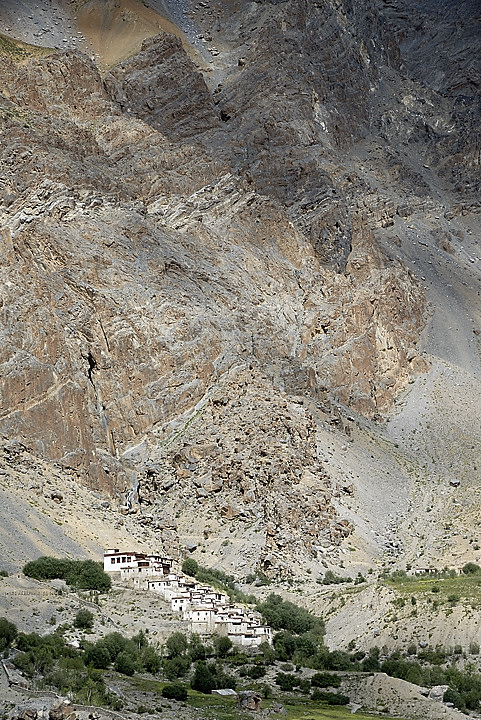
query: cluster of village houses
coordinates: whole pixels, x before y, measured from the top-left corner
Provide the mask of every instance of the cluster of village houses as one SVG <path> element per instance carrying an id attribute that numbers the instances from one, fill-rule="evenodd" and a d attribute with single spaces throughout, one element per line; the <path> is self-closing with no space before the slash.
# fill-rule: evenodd
<path id="1" fill-rule="evenodd" d="M 182 613 L 183 618 L 189 625 L 190 632 L 202 635 L 216 634 L 227 636 L 235 645 L 251 648 L 257 647 L 263 642 L 272 643 L 272 632 L 270 627 L 261 624 L 259 616 L 242 605 L 231 605 L 227 595 L 209 586 L 203 585 L 173 569 L 173 560 L 160 554 L 147 554 L 136 552 L 122 552 L 118 549 L 109 549 L 104 552 L 104 571 L 120 573 L 120 578 L 138 589 L 149 590 L 158 593 L 165 601 L 170 602 L 173 613 Z"/>

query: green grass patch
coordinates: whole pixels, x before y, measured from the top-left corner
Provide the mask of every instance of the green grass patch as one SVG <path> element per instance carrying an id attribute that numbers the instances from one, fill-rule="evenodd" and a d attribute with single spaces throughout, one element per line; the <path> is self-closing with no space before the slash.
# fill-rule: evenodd
<path id="1" fill-rule="evenodd" d="M 43 57 L 52 54 L 56 49 L 32 45 L 13 39 L 2 34 L 0 34 L 0 56 L 9 57 L 16 62 L 20 62 L 31 57 Z"/>
<path id="2" fill-rule="evenodd" d="M 426 576 L 409 577 L 384 580 L 385 584 L 401 593 L 422 594 L 435 593 L 438 600 L 445 599 L 447 602 L 450 597 L 456 596 L 460 598 L 477 599 L 481 604 L 481 576 L 460 575 L 455 577 L 439 577 L 426 575 Z"/>
<path id="3" fill-rule="evenodd" d="M 368 714 L 357 712 L 354 716 L 348 707 L 322 707 L 318 704 L 312 702 L 306 704 L 303 708 L 299 707 L 292 707 L 286 704 L 287 716 L 287 720 L 352 720 L 353 717 L 359 720 L 372 720 L 373 717 L 380 717 L 379 713 L 373 714 Z M 386 718 L 386 720 L 393 720 L 392 716 L 382 713 L 381 717 Z M 395 720 L 403 720 L 399 718 Z"/>

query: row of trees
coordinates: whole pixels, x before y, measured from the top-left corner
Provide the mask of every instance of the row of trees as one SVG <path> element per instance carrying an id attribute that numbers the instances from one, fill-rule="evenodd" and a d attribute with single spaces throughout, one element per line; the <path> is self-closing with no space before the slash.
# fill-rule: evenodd
<path id="1" fill-rule="evenodd" d="M 91 560 L 76 560 L 46 556 L 28 563 L 24 566 L 23 571 L 26 576 L 39 580 L 63 579 L 67 584 L 76 589 L 81 590 L 91 590 L 104 593 L 109 591 L 111 587 L 111 580 L 108 574 L 104 572 L 102 563 Z"/>

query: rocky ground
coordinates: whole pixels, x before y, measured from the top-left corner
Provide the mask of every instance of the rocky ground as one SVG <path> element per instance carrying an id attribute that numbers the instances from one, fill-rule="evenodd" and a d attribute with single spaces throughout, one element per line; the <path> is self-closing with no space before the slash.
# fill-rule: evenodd
<path id="1" fill-rule="evenodd" d="M 354 638 L 367 646 L 389 612 L 389 591 L 372 583 L 342 609 L 314 581 L 328 569 L 351 576 L 387 568 L 462 566 L 467 561 L 481 562 L 479 520 L 481 336 L 479 186 L 479 13 L 473 1 L 416 4 L 415 10 L 404 0 L 386 3 L 190 2 L 43 3 L 1 3 L 0 111 L 1 365 L 0 544 L 3 568 L 17 574 L 26 560 L 48 552 L 100 558 L 103 547 L 162 548 L 179 559 L 189 552 L 201 563 L 234 571 L 241 579 L 260 567 L 287 593 L 298 583 L 297 599 L 328 614 L 328 643 L 346 645 Z M 465 644 L 477 636 L 475 617 L 463 626 L 461 610 L 433 622 L 433 636 Z M 385 644 L 394 635 L 417 636 L 422 626 L 405 618 L 382 629 Z M 49 47 L 47 51 L 9 43 L 10 39 Z M 8 614 L 15 605 L 4 595 Z"/>

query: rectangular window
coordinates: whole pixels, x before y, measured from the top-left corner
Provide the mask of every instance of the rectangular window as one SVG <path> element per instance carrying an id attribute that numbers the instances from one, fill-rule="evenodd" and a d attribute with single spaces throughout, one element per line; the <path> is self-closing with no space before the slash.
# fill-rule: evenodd
<path id="1" fill-rule="evenodd" d="M 111 564 L 115 564 L 115 558 L 111 558 Z"/>
<path id="2" fill-rule="evenodd" d="M 120 563 L 121 562 L 121 558 L 119 557 L 117 557 L 117 563 Z"/>

